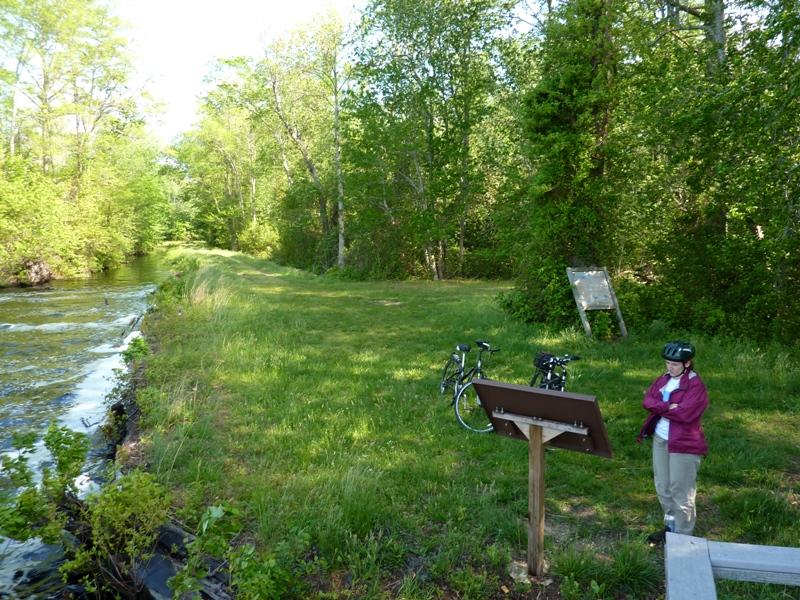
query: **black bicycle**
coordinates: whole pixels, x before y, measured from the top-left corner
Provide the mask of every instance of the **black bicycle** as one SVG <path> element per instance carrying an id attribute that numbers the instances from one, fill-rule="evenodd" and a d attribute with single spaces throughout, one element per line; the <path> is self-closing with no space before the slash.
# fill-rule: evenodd
<path id="1" fill-rule="evenodd" d="M 536 371 L 530 383 L 530 387 L 535 387 L 560 391 L 564 391 L 568 374 L 566 364 L 572 361 L 580 360 L 579 356 L 564 355 L 559 357 L 541 350 L 534 359 L 534 365 Z"/>
<path id="2" fill-rule="evenodd" d="M 471 384 L 472 380 L 476 378 L 481 379 L 486 378 L 483 368 L 483 352 L 488 352 L 489 356 L 501 350 L 497 348 L 492 348 L 488 342 L 482 341 L 476 341 L 479 351 L 476 364 L 466 369 L 466 355 L 471 349 L 470 345 L 460 344 L 456 346 L 461 355 L 456 352 L 452 353 L 444 368 L 440 385 L 440 394 L 445 395 L 448 390 L 452 390 L 452 398 L 450 402 L 454 407 L 455 413 L 458 420 L 464 427 L 473 431 L 482 432 L 492 431 L 492 427 Z"/>

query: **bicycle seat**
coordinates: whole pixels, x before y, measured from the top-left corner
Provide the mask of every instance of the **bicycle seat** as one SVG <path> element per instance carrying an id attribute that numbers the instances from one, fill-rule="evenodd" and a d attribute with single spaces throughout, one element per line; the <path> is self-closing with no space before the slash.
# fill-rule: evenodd
<path id="1" fill-rule="evenodd" d="M 464 344 L 458 344 L 457 347 L 458 350 L 465 353 L 470 352 L 471 348 L 471 346 Z"/>

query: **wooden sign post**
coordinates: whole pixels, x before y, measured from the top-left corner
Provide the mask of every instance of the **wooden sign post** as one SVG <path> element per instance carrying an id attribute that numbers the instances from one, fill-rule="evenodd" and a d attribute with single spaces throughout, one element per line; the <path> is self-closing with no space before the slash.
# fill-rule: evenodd
<path id="1" fill-rule="evenodd" d="M 544 574 L 545 490 L 545 445 L 612 458 L 613 454 L 602 417 L 594 397 L 480 379 L 475 379 L 473 384 L 482 406 L 493 424 L 495 432 L 507 437 L 529 441 L 528 570 L 530 575 L 539 576 Z"/>
<path id="2" fill-rule="evenodd" d="M 543 428 L 533 425 L 529 425 L 529 464 L 528 501 L 529 524 L 528 541 L 528 572 L 532 575 L 540 575 L 544 573 L 545 492 L 545 447 L 543 441 Z"/>

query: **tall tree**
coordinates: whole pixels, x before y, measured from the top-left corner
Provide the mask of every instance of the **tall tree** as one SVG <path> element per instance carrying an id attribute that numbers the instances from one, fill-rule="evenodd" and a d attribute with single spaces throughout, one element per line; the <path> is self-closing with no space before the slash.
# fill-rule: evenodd
<path id="1" fill-rule="evenodd" d="M 138 146 L 141 151 L 152 146 L 141 133 L 141 119 L 137 99 L 127 85 L 133 72 L 122 31 L 124 25 L 110 14 L 108 5 L 101 0 L 29 1 L 3 0 L 0 12 L 0 46 L 4 60 L 0 77 L 2 130 L 7 137 L 0 154 L 5 180 L 9 185 L 25 179 L 18 174 L 34 169 L 55 184 L 51 189 L 62 193 L 58 205 L 46 204 L 50 215 L 37 214 L 35 207 L 44 205 L 31 199 L 29 212 L 18 218 L 21 230 L 29 222 L 46 221 L 55 214 L 65 232 L 53 238 L 54 244 L 23 243 L 8 270 L 10 281 L 34 264 L 47 262 L 56 276 L 75 271 L 96 270 L 119 262 L 131 253 L 151 247 L 151 243 L 138 243 L 146 238 L 154 240 L 161 234 L 155 223 L 128 219 L 124 189 L 131 183 L 123 165 L 113 165 L 113 151 Z M 159 205 L 159 196 L 151 185 L 143 202 Z M 158 166 L 151 160 L 138 163 L 154 176 Z M 28 179 L 39 181 L 29 172 Z M 151 182 L 160 186 L 157 176 Z"/>
<path id="2" fill-rule="evenodd" d="M 311 253 L 304 252 L 301 266 L 327 269 L 335 263 L 343 267 L 345 258 L 345 189 L 341 161 L 342 136 L 340 123 L 341 97 L 348 83 L 345 56 L 344 24 L 338 14 L 332 9 L 307 26 L 291 31 L 266 43 L 263 56 L 256 61 L 252 68 L 240 70 L 239 100 L 257 124 L 278 145 L 274 147 L 285 174 L 288 186 L 284 200 L 285 213 L 273 215 L 280 221 L 282 245 L 286 255 L 300 256 L 289 247 L 296 244 L 310 246 Z M 317 225 L 308 228 L 306 220 L 297 218 L 298 204 L 304 199 L 314 201 Z"/>
<path id="3" fill-rule="evenodd" d="M 507 298 L 511 308 L 526 317 L 564 322 L 572 316 L 571 295 L 565 283 L 565 267 L 603 266 L 613 255 L 613 234 L 616 225 L 618 204 L 611 181 L 612 120 L 616 102 L 616 77 L 618 54 L 614 36 L 617 8 L 613 0 L 569 0 L 556 8 L 547 20 L 540 50 L 541 77 L 525 98 L 526 114 L 525 131 L 528 138 L 530 159 L 535 169 L 523 218 L 519 220 L 517 254 L 521 257 L 518 293 Z"/>
<path id="4" fill-rule="evenodd" d="M 353 153 L 351 160 L 363 185 L 378 193 L 377 199 L 364 196 L 365 207 L 378 207 L 421 252 L 425 269 L 438 280 L 458 271 L 458 261 L 463 257 L 464 237 L 470 206 L 476 195 L 471 143 L 475 129 L 486 116 L 490 95 L 496 81 L 496 65 L 493 60 L 494 48 L 505 21 L 508 4 L 492 0 L 453 2 L 376 0 L 368 4 L 361 21 L 356 49 L 355 89 L 353 99 L 354 125 L 368 132 L 366 139 L 377 143 L 372 152 L 365 148 Z M 454 267 L 448 268 L 450 239 L 455 238 L 459 247 Z M 402 215 L 403 225 L 396 219 Z"/>

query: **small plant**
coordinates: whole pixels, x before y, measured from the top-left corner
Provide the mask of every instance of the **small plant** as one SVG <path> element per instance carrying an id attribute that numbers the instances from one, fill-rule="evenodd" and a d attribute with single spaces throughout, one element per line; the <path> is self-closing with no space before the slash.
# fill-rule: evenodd
<path id="1" fill-rule="evenodd" d="M 41 484 L 34 486 L 26 455 L 33 452 L 36 440 L 36 433 L 16 434 L 12 441 L 19 455 L 2 457 L 2 473 L 19 492 L 16 496 L 6 495 L 0 504 L 0 535 L 20 541 L 39 537 L 45 543 L 61 543 L 72 557 L 59 567 L 63 575 L 80 575 L 90 591 L 112 586 L 137 590 L 140 586 L 137 576 L 137 565 L 151 556 L 159 527 L 166 521 L 169 502 L 166 492 L 155 480 L 153 475 L 135 471 L 114 481 L 113 466 L 109 473 L 111 483 L 82 503 L 78 498 L 75 481 L 85 463 L 90 443 L 86 435 L 52 422 L 42 440 L 52 455 L 54 467 L 43 468 Z"/>
<path id="2" fill-rule="evenodd" d="M 166 491 L 156 480 L 154 475 L 139 470 L 135 470 L 113 481 L 107 483 L 99 493 L 89 497 L 85 503 L 83 519 L 90 532 L 90 542 L 75 549 L 73 559 L 62 564 L 61 571 L 66 574 L 89 573 L 83 578 L 91 589 L 106 589 L 110 587 L 140 591 L 144 583 L 141 579 L 139 566 L 152 558 L 159 529 L 167 520 L 170 500 Z"/>
<path id="3" fill-rule="evenodd" d="M 563 599 L 566 600 L 579 600 L 582 596 L 580 583 L 568 576 L 565 576 L 562 581 L 559 590 Z"/>
<path id="4" fill-rule="evenodd" d="M 598 559 L 594 550 L 588 547 L 582 547 L 575 543 L 571 543 L 555 550 L 552 554 L 552 573 L 581 584 L 588 585 L 591 580 L 604 579 L 605 565 Z"/>
<path id="5" fill-rule="evenodd" d="M 611 340 L 620 336 L 619 327 L 612 317 L 613 312 L 602 310 L 588 311 L 587 318 L 590 323 L 592 335 L 596 340 Z"/>
<path id="6" fill-rule="evenodd" d="M 661 583 L 662 577 L 660 566 L 655 563 L 643 540 L 639 539 L 621 540 L 610 550 L 611 562 L 608 568 L 607 580 L 609 587 L 616 591 L 624 592 L 629 596 L 638 596 L 656 588 Z"/>
<path id="7" fill-rule="evenodd" d="M 589 597 L 593 600 L 602 600 L 605 598 L 604 594 L 607 587 L 605 583 L 599 585 L 593 578 L 590 583 L 591 596 Z"/>
<path id="8" fill-rule="evenodd" d="M 23 541 L 37 537 L 46 543 L 56 543 L 62 540 L 67 522 L 77 503 L 75 481 L 88 455 L 89 441 L 85 434 L 71 430 L 65 426 L 59 426 L 55 421 L 47 428 L 43 441 L 55 460 L 55 468 L 47 467 L 43 469 L 41 484 L 35 485 L 32 473 L 27 464 L 28 457 L 34 450 L 37 435 L 33 432 L 13 435 L 12 443 L 17 452 L 17 457 L 3 456 L 0 464 L 3 474 L 10 483 L 7 487 L 20 491 L 15 495 L 11 492 L 5 493 L 0 499 L 0 534 L 14 540 Z"/>
<path id="9" fill-rule="evenodd" d="M 219 559 L 221 565 L 228 565 L 231 586 L 236 590 L 236 597 L 242 600 L 276 600 L 284 597 L 296 586 L 294 573 L 292 568 L 293 558 L 307 549 L 310 537 L 297 527 L 290 529 L 293 538 L 278 545 L 268 552 L 260 553 L 252 543 L 239 545 L 232 543 L 242 528 L 242 513 L 236 506 L 221 505 L 208 508 L 201 518 L 196 537 L 186 544 L 188 555 L 186 566 L 167 582 L 176 595 L 199 591 L 202 587 L 201 581 L 212 573 L 213 559 Z"/>
<path id="10" fill-rule="evenodd" d="M 131 363 L 136 361 L 149 354 L 151 349 L 142 336 L 138 336 L 133 338 L 126 349 L 121 352 L 122 357 L 126 363 Z"/>

